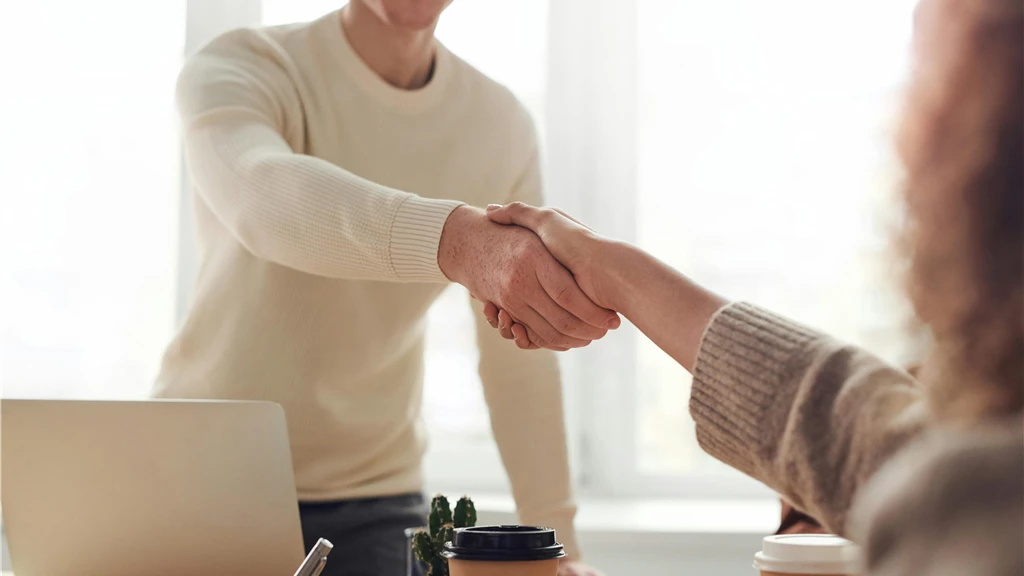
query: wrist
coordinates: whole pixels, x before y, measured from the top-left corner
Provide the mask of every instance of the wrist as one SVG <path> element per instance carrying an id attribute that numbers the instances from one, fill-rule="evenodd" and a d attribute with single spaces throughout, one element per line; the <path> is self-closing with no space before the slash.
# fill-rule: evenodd
<path id="1" fill-rule="evenodd" d="M 597 262 L 595 268 L 601 276 L 598 280 L 610 305 L 616 310 L 628 316 L 638 303 L 644 304 L 649 285 L 665 275 L 675 277 L 672 283 L 682 302 L 697 303 L 701 309 L 709 309 L 714 311 L 728 302 L 724 299 L 696 283 L 680 272 L 665 264 L 652 255 L 626 242 L 618 241 L 606 241 L 609 245 L 598 251 L 602 256 Z"/>
<path id="2" fill-rule="evenodd" d="M 452 211 L 445 222 L 438 245 L 437 262 L 442 273 L 452 282 L 464 284 L 463 274 L 467 255 L 466 248 L 472 244 L 465 240 L 471 236 L 472 231 L 480 222 L 481 218 L 487 220 L 486 214 L 480 210 L 467 205 L 462 205 Z"/>
<path id="3" fill-rule="evenodd" d="M 644 254 L 639 249 L 623 241 L 601 238 L 594 252 L 596 256 L 593 263 L 594 281 L 596 288 L 600 294 L 603 305 L 611 309 L 625 314 L 630 302 L 630 295 L 636 288 L 632 285 L 636 275 L 633 267 L 638 256 Z"/>

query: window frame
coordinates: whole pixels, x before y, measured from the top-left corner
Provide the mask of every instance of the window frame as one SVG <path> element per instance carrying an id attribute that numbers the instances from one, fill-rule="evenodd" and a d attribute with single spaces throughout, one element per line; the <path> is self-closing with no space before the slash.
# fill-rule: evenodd
<path id="1" fill-rule="evenodd" d="M 637 238 L 637 203 L 622 200 L 636 197 L 639 182 L 636 159 L 638 154 L 638 56 L 637 3 L 624 3 L 613 0 L 561 0 L 549 4 L 546 159 L 545 170 L 548 203 L 565 209 L 607 236 L 634 242 Z M 774 494 L 764 485 L 738 474 L 696 473 L 658 476 L 641 473 L 636 462 L 638 377 L 638 345 L 643 335 L 627 321 L 623 326 L 587 348 L 563 354 L 563 373 L 569 410 L 570 433 L 577 484 L 582 495 L 598 497 L 741 498 L 774 498 Z"/>

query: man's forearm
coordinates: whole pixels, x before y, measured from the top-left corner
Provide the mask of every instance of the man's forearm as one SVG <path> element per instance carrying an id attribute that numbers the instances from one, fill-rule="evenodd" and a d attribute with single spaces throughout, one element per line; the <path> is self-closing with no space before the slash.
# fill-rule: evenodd
<path id="1" fill-rule="evenodd" d="M 626 316 L 636 327 L 686 369 L 692 372 L 696 361 L 702 335 L 715 313 L 727 303 L 725 299 L 700 286 L 658 259 L 628 243 L 602 240 L 595 261 L 595 271 L 604 277 L 601 282 L 614 309 Z"/>

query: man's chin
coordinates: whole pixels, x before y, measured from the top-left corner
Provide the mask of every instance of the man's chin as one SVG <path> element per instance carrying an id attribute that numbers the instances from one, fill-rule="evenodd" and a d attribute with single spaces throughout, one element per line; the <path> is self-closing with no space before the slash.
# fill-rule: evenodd
<path id="1" fill-rule="evenodd" d="M 428 17 L 419 18 L 403 15 L 397 18 L 389 18 L 389 24 L 398 29 L 409 32 L 417 32 L 431 29 L 436 25 L 437 17 L 428 18 Z"/>
<path id="2" fill-rule="evenodd" d="M 442 13 L 449 3 L 436 0 L 420 0 L 415 2 L 407 0 L 391 2 L 385 1 L 380 4 L 389 25 L 399 29 L 412 32 L 432 29 L 436 24 Z"/>

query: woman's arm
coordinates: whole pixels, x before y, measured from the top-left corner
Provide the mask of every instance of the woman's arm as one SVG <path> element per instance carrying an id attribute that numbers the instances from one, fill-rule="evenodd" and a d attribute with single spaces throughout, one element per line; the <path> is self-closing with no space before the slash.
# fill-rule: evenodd
<path id="1" fill-rule="evenodd" d="M 599 250 L 598 266 L 608 277 L 600 282 L 606 283 L 610 304 L 609 308 L 620 312 L 651 340 L 687 370 L 693 372 L 697 360 L 702 335 L 717 311 L 727 305 L 726 300 L 695 283 L 671 267 L 649 254 L 629 244 L 620 242 L 606 242 Z"/>
<path id="2" fill-rule="evenodd" d="M 619 311 L 694 375 L 690 405 L 699 443 L 709 454 L 770 486 L 798 508 L 812 515 L 835 533 L 847 534 L 847 516 L 854 497 L 884 462 L 922 429 L 928 413 L 923 392 L 910 376 L 862 350 L 748 304 L 729 304 L 635 247 L 605 239 L 556 211 L 517 205 L 489 209 L 495 222 L 524 225 L 537 233 L 553 255 L 575 275 L 580 286 L 598 304 Z"/>
<path id="3" fill-rule="evenodd" d="M 726 305 L 727 301 L 693 282 L 677 271 L 646 252 L 627 243 L 604 238 L 560 211 L 549 209 L 539 209 L 522 203 L 514 203 L 503 207 L 488 207 L 488 215 L 496 222 L 523 226 L 536 232 L 555 258 L 570 270 L 585 293 L 598 305 L 621 313 L 658 346 L 689 371 L 693 372 L 702 334 L 716 311 Z M 501 327 L 504 336 L 515 339 L 522 348 L 532 347 L 525 331 L 494 307 L 490 306 L 484 311 L 493 327 Z"/>

